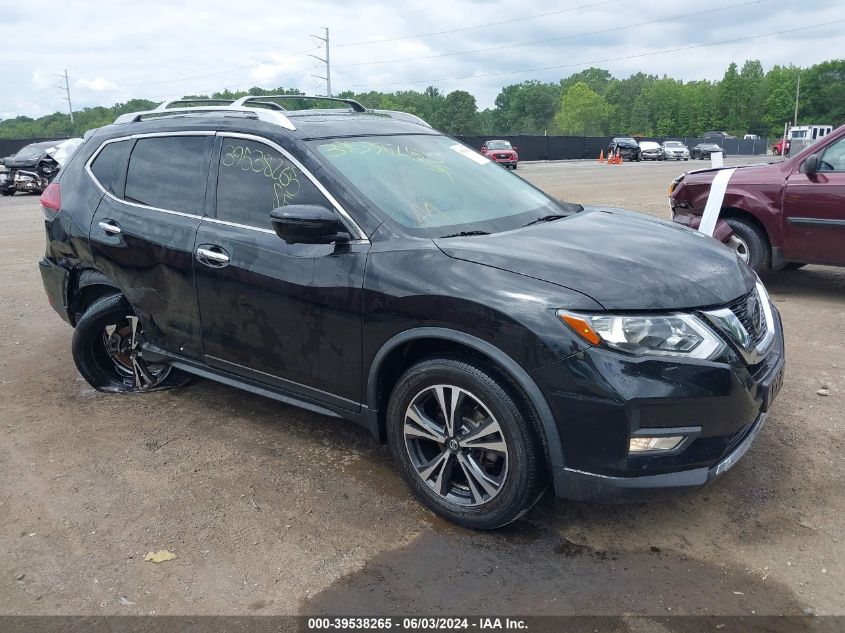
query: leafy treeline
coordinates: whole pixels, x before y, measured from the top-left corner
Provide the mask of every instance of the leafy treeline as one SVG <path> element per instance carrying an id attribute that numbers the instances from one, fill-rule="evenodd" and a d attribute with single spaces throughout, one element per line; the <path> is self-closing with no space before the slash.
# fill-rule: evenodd
<path id="1" fill-rule="evenodd" d="M 796 84 L 800 75 L 799 123 L 845 123 L 845 58 L 801 68 L 794 66 L 775 66 L 765 73 L 759 60 L 747 60 L 740 68 L 733 62 L 719 81 L 684 81 L 639 72 L 624 79 L 615 78 L 606 70 L 592 67 L 554 83 L 530 80 L 504 87 L 495 100 L 495 108 L 479 111 L 473 94 L 459 89 L 444 95 L 435 87 L 386 93 L 372 91 L 364 93 L 345 92 L 338 96 L 355 98 L 368 107 L 408 111 L 419 116 L 449 134 L 482 135 L 539 134 L 592 135 L 697 136 L 707 130 L 723 130 L 739 136 L 748 133 L 777 138 L 785 123 L 793 118 Z M 59 137 L 111 123 L 118 114 L 155 107 L 155 102 L 137 99 L 110 107 L 87 108 L 76 113 L 72 131 L 68 115 L 57 113 L 35 119 L 23 116 L 0 122 L 0 138 Z M 214 98 L 235 98 L 245 95 L 300 94 L 295 88 L 251 89 L 247 92 L 226 91 L 209 95 Z"/>

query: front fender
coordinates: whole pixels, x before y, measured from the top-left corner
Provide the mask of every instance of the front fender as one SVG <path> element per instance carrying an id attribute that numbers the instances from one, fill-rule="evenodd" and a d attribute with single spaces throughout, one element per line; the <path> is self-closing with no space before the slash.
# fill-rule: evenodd
<path id="1" fill-rule="evenodd" d="M 397 334 L 384 343 L 375 356 L 369 370 L 367 385 L 367 397 L 368 407 L 372 410 L 378 410 L 378 378 L 384 362 L 395 349 L 414 340 L 433 339 L 451 341 L 472 349 L 495 362 L 516 382 L 528 398 L 541 423 L 547 453 L 551 468 L 561 468 L 565 463 L 559 434 L 549 405 L 533 378 L 514 360 L 499 348 L 488 342 L 464 332 L 438 327 L 416 327 Z"/>

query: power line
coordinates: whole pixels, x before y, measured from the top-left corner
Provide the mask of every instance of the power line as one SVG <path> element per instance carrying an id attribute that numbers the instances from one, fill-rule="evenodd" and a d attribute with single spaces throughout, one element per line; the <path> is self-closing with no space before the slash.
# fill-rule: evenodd
<path id="1" fill-rule="evenodd" d="M 719 45 L 728 44 L 777 35 L 801 31 L 845 22 L 845 19 L 818 24 L 733 39 L 649 52 L 623 56 L 586 61 L 576 63 L 500 72 L 418 80 L 380 83 L 347 84 L 345 88 L 386 86 L 429 83 L 430 84 L 445 81 L 459 80 L 492 77 L 584 66 L 589 66 L 595 64 L 632 59 Z"/>
<path id="2" fill-rule="evenodd" d="M 253 83 L 266 83 L 270 81 L 275 81 L 282 78 L 299 74 L 313 70 L 317 65 L 313 65 L 306 68 L 301 68 L 293 71 L 272 75 L 258 82 Z M 221 92 L 227 90 L 237 91 L 242 88 L 245 84 L 237 84 L 222 87 L 216 86 L 211 88 L 201 89 L 197 89 L 190 91 L 196 94 Z M 150 100 L 171 98 L 178 93 L 170 93 L 166 95 L 160 95 L 148 97 Z M 177 96 L 183 96 L 186 91 L 180 91 Z"/>
<path id="3" fill-rule="evenodd" d="M 580 33 L 544 39 L 462 51 L 422 56 L 341 64 L 335 64 L 335 68 L 344 67 L 352 67 L 423 60 L 478 53 L 560 41 L 565 40 L 608 33 L 623 30 L 674 20 L 738 8 L 755 4 L 759 4 L 762 0 L 750 0 L 745 2 L 683 14 L 651 20 L 639 23 L 624 25 L 596 31 Z"/>
<path id="4" fill-rule="evenodd" d="M 417 39 L 425 37 L 461 32 L 523 21 L 590 8 L 618 2 L 618 0 L 604 0 L 604 1 L 538 14 L 494 22 L 471 26 L 412 35 L 373 40 L 336 44 L 335 47 L 350 47 L 367 45 L 397 41 L 409 39 Z"/>
<path id="5" fill-rule="evenodd" d="M 216 72 L 199 75 L 184 77 L 177 79 L 160 80 L 144 82 L 120 83 L 115 85 L 122 86 L 137 86 L 154 85 L 180 82 L 222 75 L 258 67 L 264 65 L 277 63 L 283 60 L 288 59 L 309 53 L 320 49 L 319 45 L 312 48 L 271 60 L 265 60 L 253 64 Z"/>

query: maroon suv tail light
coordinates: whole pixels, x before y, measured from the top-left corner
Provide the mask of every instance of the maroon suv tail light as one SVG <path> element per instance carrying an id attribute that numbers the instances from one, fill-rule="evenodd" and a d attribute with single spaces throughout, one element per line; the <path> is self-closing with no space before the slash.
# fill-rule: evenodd
<path id="1" fill-rule="evenodd" d="M 61 209 L 61 198 L 60 187 L 58 183 L 54 182 L 54 183 L 49 184 L 42 194 L 40 200 L 41 206 L 46 209 L 48 209 L 56 213 Z"/>

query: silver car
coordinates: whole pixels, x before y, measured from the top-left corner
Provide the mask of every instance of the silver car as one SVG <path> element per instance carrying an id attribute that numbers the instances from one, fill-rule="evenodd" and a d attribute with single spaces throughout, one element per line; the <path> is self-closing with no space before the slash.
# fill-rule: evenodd
<path id="1" fill-rule="evenodd" d="M 651 141 L 643 141 L 639 143 L 642 160 L 664 160 L 664 154 L 661 147 L 658 143 Z"/>
<path id="2" fill-rule="evenodd" d="M 689 150 L 681 141 L 664 141 L 661 146 L 663 151 L 664 158 L 668 160 L 689 160 L 690 156 Z"/>

